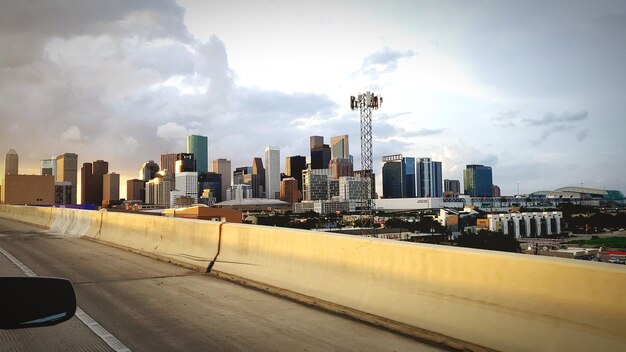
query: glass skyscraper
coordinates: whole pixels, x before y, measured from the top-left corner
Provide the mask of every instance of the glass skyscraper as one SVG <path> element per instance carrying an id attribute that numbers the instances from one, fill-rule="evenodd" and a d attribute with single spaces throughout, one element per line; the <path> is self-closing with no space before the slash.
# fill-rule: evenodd
<path id="1" fill-rule="evenodd" d="M 467 165 L 464 171 L 464 184 L 465 194 L 474 197 L 492 197 L 493 195 L 492 167 L 481 165 Z"/>
<path id="2" fill-rule="evenodd" d="M 199 173 L 208 172 L 208 138 L 205 136 L 191 135 L 187 137 L 187 153 L 192 153 L 196 162 L 196 171 Z"/>

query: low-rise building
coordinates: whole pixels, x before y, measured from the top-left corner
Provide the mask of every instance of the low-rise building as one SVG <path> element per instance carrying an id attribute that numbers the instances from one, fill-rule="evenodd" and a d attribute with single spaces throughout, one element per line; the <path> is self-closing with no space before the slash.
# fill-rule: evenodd
<path id="1" fill-rule="evenodd" d="M 562 212 L 553 212 L 512 213 L 502 214 L 488 214 L 487 218 L 489 222 L 489 231 L 499 232 L 519 238 L 522 237 L 538 237 L 548 235 L 555 235 L 561 233 L 561 225 L 563 217 Z"/>
<path id="2" fill-rule="evenodd" d="M 55 204 L 55 185 L 54 181 L 55 177 L 51 175 L 29 175 L 7 174 L 4 179 L 4 183 L 2 189 L 2 200 L 4 204 L 25 205 L 51 205 Z"/>

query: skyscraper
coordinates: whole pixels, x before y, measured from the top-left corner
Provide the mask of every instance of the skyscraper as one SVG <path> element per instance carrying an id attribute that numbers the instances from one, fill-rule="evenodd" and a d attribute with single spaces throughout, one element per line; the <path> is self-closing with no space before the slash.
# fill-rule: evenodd
<path id="1" fill-rule="evenodd" d="M 258 184 L 257 189 L 253 189 L 253 197 L 261 198 L 264 195 L 266 187 L 265 183 L 265 170 L 262 159 L 259 157 L 255 157 L 253 161 L 252 174 L 257 176 L 258 180 Z"/>
<path id="2" fill-rule="evenodd" d="M 290 177 L 283 179 L 280 183 L 280 200 L 290 203 L 295 203 L 299 201 L 299 192 L 297 188 L 297 179 Z"/>
<path id="3" fill-rule="evenodd" d="M 196 172 L 196 163 L 195 159 L 194 154 L 190 153 L 179 153 L 176 160 L 174 169 L 176 174 L 182 172 Z"/>
<path id="4" fill-rule="evenodd" d="M 344 176 L 353 176 L 353 167 L 352 163 L 349 159 L 343 158 L 337 158 L 331 160 L 329 164 L 330 175 L 334 178 L 338 178 Z"/>
<path id="5" fill-rule="evenodd" d="M 200 198 L 203 195 L 205 190 L 210 190 L 210 194 L 214 197 L 216 202 L 226 201 L 221 192 L 222 188 L 222 175 L 215 172 L 208 172 L 206 173 L 200 173 L 198 176 L 198 193 Z"/>
<path id="6" fill-rule="evenodd" d="M 280 187 L 280 149 L 277 147 L 267 146 L 265 149 L 265 157 L 266 175 L 265 179 L 266 185 L 266 197 L 270 199 L 276 199 L 279 197 Z"/>
<path id="7" fill-rule="evenodd" d="M 155 177 L 158 171 L 159 172 L 160 170 L 159 165 L 154 162 L 153 160 L 149 160 L 143 164 L 139 172 L 139 179 L 144 181 L 145 182 L 146 182 Z M 172 169 L 169 169 L 170 172 L 174 171 L 173 167 Z"/>
<path id="8" fill-rule="evenodd" d="M 58 182 L 71 182 L 72 193 L 72 197 L 71 204 L 77 204 L 77 173 L 78 155 L 74 153 L 67 153 L 57 156 L 56 160 L 57 166 L 57 172 L 54 179 Z"/>
<path id="9" fill-rule="evenodd" d="M 229 160 L 220 158 L 221 159 L 213 160 L 212 171 L 222 176 L 221 181 L 221 193 L 222 201 L 226 200 L 226 190 L 230 187 L 232 179 L 231 170 L 231 163 Z"/>
<path id="10" fill-rule="evenodd" d="M 306 157 L 298 155 L 296 156 L 286 157 L 285 161 L 285 173 L 287 176 L 295 178 L 298 182 L 298 189 L 301 193 L 303 188 L 302 177 L 302 171 L 306 169 Z"/>
<path id="11" fill-rule="evenodd" d="M 349 140 L 348 135 L 341 135 L 339 136 L 335 136 L 331 137 L 331 145 L 330 143 L 331 151 L 331 159 L 349 159 Z"/>
<path id="12" fill-rule="evenodd" d="M 127 181 L 127 189 L 126 200 L 136 200 L 140 201 L 145 202 L 145 182 L 140 179 L 131 179 Z"/>
<path id="13" fill-rule="evenodd" d="M 119 200 L 119 195 L 120 175 L 114 172 L 108 173 L 102 176 L 102 190 L 101 188 L 102 196 L 102 201 L 114 201 Z M 95 169 L 95 162 L 94 167 Z"/>
<path id="14" fill-rule="evenodd" d="M 42 159 L 40 162 L 40 174 L 43 175 L 48 175 L 55 176 L 56 174 L 56 159 Z"/>
<path id="15" fill-rule="evenodd" d="M 403 158 L 401 154 L 397 154 L 395 155 L 383 156 L 382 160 L 383 164 L 382 169 L 382 176 L 383 180 L 382 184 L 383 188 L 383 198 L 403 198 L 404 194 L 405 175 L 406 173 L 404 167 Z"/>
<path id="16" fill-rule="evenodd" d="M 464 171 L 464 186 L 465 194 L 474 197 L 489 197 L 493 196 L 492 168 L 488 166 L 471 164 L 473 165 L 467 165 Z"/>
<path id="17" fill-rule="evenodd" d="M 98 160 L 91 163 L 84 163 L 81 169 L 81 204 L 94 204 L 98 206 L 101 206 L 103 199 L 103 176 L 108 173 L 108 162 L 102 160 Z"/>
<path id="18" fill-rule="evenodd" d="M 442 182 L 442 162 L 434 161 L 433 160 L 432 165 L 433 174 L 432 178 L 433 182 L 433 197 L 443 197 Z"/>
<path id="19" fill-rule="evenodd" d="M 419 158 L 417 168 L 416 166 L 417 176 L 417 197 L 443 197 L 442 186 L 442 163 L 437 161 L 432 161 L 431 158 L 425 157 L 423 158 Z"/>
<path id="20" fill-rule="evenodd" d="M 187 137 L 187 153 L 192 153 L 196 162 L 196 171 L 199 173 L 208 172 L 208 138 L 205 136 L 191 135 Z"/>
<path id="21" fill-rule="evenodd" d="M 445 179 L 444 182 L 444 192 L 446 193 L 450 192 L 451 194 L 455 196 L 460 194 L 461 190 L 460 189 L 460 182 L 459 180 Z"/>
<path id="22" fill-rule="evenodd" d="M 416 171 L 415 158 L 411 157 L 403 157 L 402 160 L 404 176 L 403 193 L 403 198 L 413 198 L 417 196 L 417 192 L 416 188 L 417 186 Z"/>
<path id="23" fill-rule="evenodd" d="M 175 153 L 171 153 L 169 154 L 161 154 L 160 159 L 161 159 L 160 170 L 167 170 L 171 173 L 174 173 L 175 169 L 175 163 L 177 158 L 177 154 Z"/>
<path id="24" fill-rule="evenodd" d="M 5 157 L 5 175 L 17 175 L 18 173 L 18 164 L 19 160 L 18 155 L 14 149 L 10 149 L 7 153 Z"/>

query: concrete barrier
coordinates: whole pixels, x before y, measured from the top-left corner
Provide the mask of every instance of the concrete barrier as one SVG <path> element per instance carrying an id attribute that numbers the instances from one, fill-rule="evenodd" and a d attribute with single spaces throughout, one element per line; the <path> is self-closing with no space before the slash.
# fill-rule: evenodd
<path id="1" fill-rule="evenodd" d="M 0 215 L 26 222 L 45 223 L 71 233 L 204 271 L 215 257 L 212 274 L 338 312 L 404 333 L 463 349 L 515 351 L 553 351 L 622 350 L 626 343 L 626 267 L 617 265 L 422 244 L 418 244 L 280 228 L 108 212 L 82 211 L 63 209 L 29 210 L 0 206 Z"/>
<path id="2" fill-rule="evenodd" d="M 31 207 L 23 206 L 5 205 L 1 205 L 0 212 L 0 216 L 12 219 L 31 224 L 42 227 L 45 227 L 50 220 L 51 214 L 51 208 L 47 207 Z"/>
<path id="3" fill-rule="evenodd" d="M 626 343 L 626 269 L 615 265 L 432 245 L 401 242 L 250 225 L 224 224 L 222 231 L 221 252 L 213 268 L 215 274 L 256 286 L 266 286 L 269 290 L 311 303 L 320 300 L 339 306 L 338 311 L 352 315 L 353 311 L 366 313 L 374 323 L 453 346 L 478 350 L 482 348 L 506 351 L 555 351 L 620 350 Z"/>
<path id="4" fill-rule="evenodd" d="M 86 237 L 113 244 L 125 248 L 192 268 L 204 271 L 217 255 L 220 223 L 202 220 L 181 219 L 158 216 L 141 215 L 111 212 L 100 212 L 102 217 L 99 231 L 94 231 L 93 227 L 87 232 Z"/>

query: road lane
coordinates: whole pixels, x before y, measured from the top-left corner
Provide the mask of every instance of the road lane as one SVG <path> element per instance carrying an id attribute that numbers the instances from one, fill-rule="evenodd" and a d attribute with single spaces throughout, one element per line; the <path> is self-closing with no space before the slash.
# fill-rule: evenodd
<path id="1" fill-rule="evenodd" d="M 171 351 L 176 350 L 223 351 L 435 351 L 439 348 L 349 319 L 247 288 L 194 271 L 86 240 L 62 236 L 39 228 L 0 219 L 0 246 L 41 276 L 66 277 L 74 283 L 79 306 L 133 351 Z M 57 327 L 6 332 L 0 330 L 0 350 L 109 350 L 96 336 L 75 318 Z M 1 255 L 0 275 L 21 275 L 16 266 Z M 2 342 L 7 340 L 13 341 L 8 348 Z M 45 345 L 37 345 L 34 341 L 46 341 Z M 51 329 L 60 329 L 53 334 Z"/>

